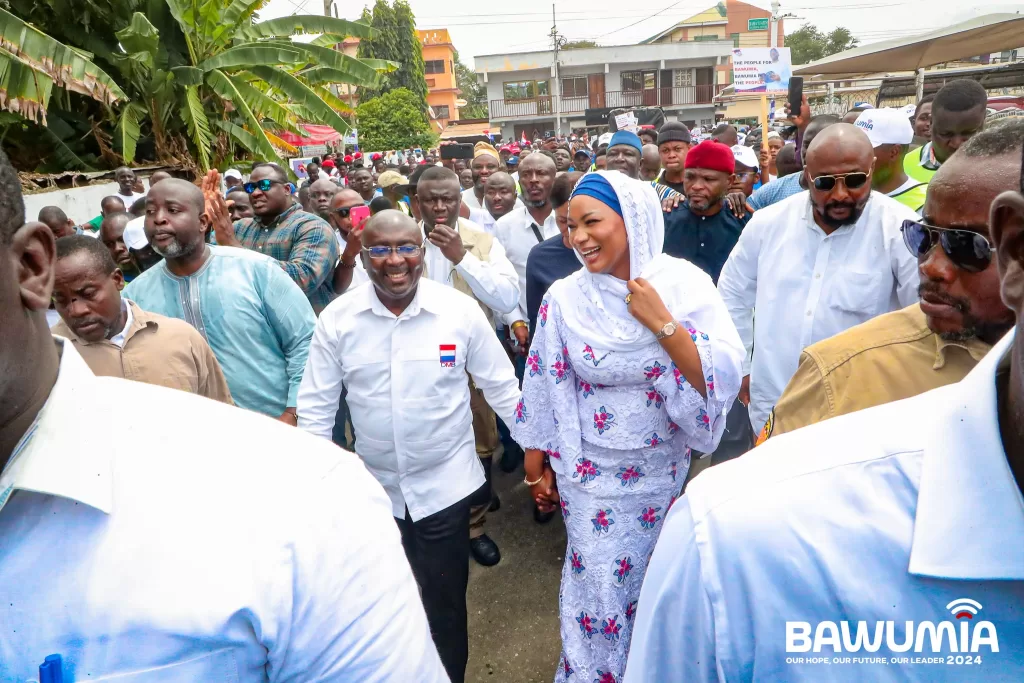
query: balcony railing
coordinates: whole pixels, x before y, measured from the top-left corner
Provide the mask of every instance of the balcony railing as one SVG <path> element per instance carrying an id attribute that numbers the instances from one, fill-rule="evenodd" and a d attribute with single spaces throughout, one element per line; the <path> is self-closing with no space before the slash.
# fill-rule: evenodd
<path id="1" fill-rule="evenodd" d="M 560 114 L 582 114 L 586 109 L 605 108 L 621 108 L 643 106 L 677 106 L 711 104 L 713 98 L 725 85 L 703 85 L 659 88 L 633 91 L 611 91 L 579 96 L 563 96 L 560 101 Z M 555 96 L 546 96 L 521 100 L 498 99 L 490 101 L 490 119 L 553 117 L 555 110 Z"/>

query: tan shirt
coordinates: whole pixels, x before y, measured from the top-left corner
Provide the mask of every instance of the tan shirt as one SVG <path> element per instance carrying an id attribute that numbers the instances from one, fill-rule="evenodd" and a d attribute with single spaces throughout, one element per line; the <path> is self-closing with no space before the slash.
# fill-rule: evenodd
<path id="1" fill-rule="evenodd" d="M 832 337 L 807 347 L 801 355 L 798 368 L 771 413 L 757 441 L 834 417 L 914 396 L 962 380 L 992 347 L 977 338 L 962 342 L 947 342 L 928 328 L 926 317 L 917 303 L 901 310 L 881 315 Z"/>
<path id="2" fill-rule="evenodd" d="M 91 343 L 81 339 L 62 321 L 50 329 L 52 333 L 70 340 L 95 375 L 118 377 L 183 390 L 232 405 L 231 395 L 221 368 L 208 344 L 199 332 L 186 322 L 142 310 L 135 303 L 125 299 L 131 308 L 133 319 L 126 333 L 123 348 L 106 339 Z"/>

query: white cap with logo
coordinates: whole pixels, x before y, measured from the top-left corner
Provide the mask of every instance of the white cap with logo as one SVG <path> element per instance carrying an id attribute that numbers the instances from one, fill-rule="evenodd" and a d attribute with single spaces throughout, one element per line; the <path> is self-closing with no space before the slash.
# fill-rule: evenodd
<path id="1" fill-rule="evenodd" d="M 867 110 L 861 113 L 854 124 L 865 132 L 871 142 L 872 146 L 876 148 L 882 145 L 891 144 L 906 145 L 912 142 L 914 135 L 913 129 L 907 116 L 900 109 L 884 108 Z"/>
<path id="2" fill-rule="evenodd" d="M 760 167 L 758 156 L 752 148 L 742 145 L 734 145 L 731 148 L 736 163 L 755 169 Z"/>

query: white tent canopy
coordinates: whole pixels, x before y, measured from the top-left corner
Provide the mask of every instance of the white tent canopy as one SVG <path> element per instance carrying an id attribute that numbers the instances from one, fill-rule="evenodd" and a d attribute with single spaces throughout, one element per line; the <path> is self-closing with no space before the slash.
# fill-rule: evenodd
<path id="1" fill-rule="evenodd" d="M 794 74 L 807 76 L 820 75 L 838 76 L 915 71 L 919 69 L 989 53 L 1015 49 L 1024 46 L 1024 14 L 1003 13 L 987 15 L 915 36 L 883 41 L 845 51 L 793 69 Z"/>

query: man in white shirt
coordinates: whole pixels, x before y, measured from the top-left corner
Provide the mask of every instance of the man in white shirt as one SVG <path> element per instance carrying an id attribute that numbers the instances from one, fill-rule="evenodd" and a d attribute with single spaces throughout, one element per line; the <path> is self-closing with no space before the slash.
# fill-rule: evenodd
<path id="1" fill-rule="evenodd" d="M 462 191 L 462 202 L 471 210 L 483 210 L 486 184 L 491 175 L 505 170 L 505 164 L 500 161 L 499 153 L 490 145 L 484 142 L 478 142 L 474 148 L 474 157 L 470 164 L 474 184 L 473 188 Z M 516 207 L 522 204 L 517 198 Z"/>
<path id="2" fill-rule="evenodd" d="M 742 458 L 711 469 L 693 481 L 668 515 L 644 580 L 624 683 L 742 680 L 818 681 L 943 680 L 1024 681 L 1024 518 L 1024 335 L 1024 269 L 1024 193 L 1001 193 L 992 206 L 989 228 L 1001 274 L 1004 301 L 1017 315 L 1016 329 L 999 342 L 964 380 L 918 396 L 852 413 L 772 438 Z"/>
<path id="3" fill-rule="evenodd" d="M 424 249 L 424 276 L 437 283 L 454 288 L 475 299 L 489 318 L 494 311 L 495 319 L 501 320 L 518 305 L 520 294 L 516 272 L 500 242 L 471 222 L 459 217 L 459 184 L 457 174 L 445 168 L 430 167 L 418 179 L 415 195 L 427 239 Z M 493 454 L 498 444 L 498 433 L 494 414 L 478 391 L 471 390 L 478 452 L 487 475 L 487 484 L 474 502 L 470 528 L 470 548 L 474 559 L 484 566 L 492 566 L 500 562 L 500 551 L 492 539 L 484 533 L 485 516 L 492 499 L 490 476 Z"/>
<path id="4" fill-rule="evenodd" d="M 496 222 L 515 208 L 518 203 L 516 180 L 506 172 L 497 172 L 490 176 L 485 184 L 484 209 L 470 209 L 469 214 L 470 220 L 483 228 L 485 232 L 493 235 Z"/>
<path id="5" fill-rule="evenodd" d="M 496 412 L 509 421 L 519 397 L 518 385 L 507 357 L 475 300 L 422 276 L 424 240 L 413 219 L 391 209 L 372 216 L 362 234 L 363 260 L 372 284 L 335 300 L 324 310 L 318 322 L 298 399 L 299 427 L 312 433 L 330 439 L 341 389 L 347 387 L 358 454 L 388 493 L 410 563 L 419 583 L 434 639 L 452 682 L 463 682 L 468 653 L 466 598 L 470 499 L 486 480 L 475 452 L 468 374 Z M 418 189 L 422 191 L 427 178 L 425 173 Z"/>
<path id="6" fill-rule="evenodd" d="M 126 165 L 115 170 L 115 180 L 118 185 L 118 190 L 115 194 L 123 200 L 126 209 L 130 208 L 134 202 L 146 196 L 146 192 L 134 192 L 133 188 L 135 187 L 137 182 L 135 174 L 133 170 Z"/>
<path id="7" fill-rule="evenodd" d="M 503 246 L 516 271 L 520 292 L 518 306 L 506 315 L 505 319 L 521 350 L 521 354 L 525 354 L 528 346 L 529 330 L 526 300 L 526 264 L 528 255 L 533 248 L 545 240 L 559 234 L 557 222 L 550 200 L 550 196 L 556 173 L 555 162 L 545 154 L 532 154 L 522 162 L 520 172 L 520 185 L 527 205 L 512 211 L 495 224 L 495 236 Z"/>
<path id="8" fill-rule="evenodd" d="M 796 369 L 802 349 L 880 314 L 906 307 L 917 300 L 918 274 L 916 258 L 905 248 L 900 231 L 902 221 L 919 217 L 913 210 L 871 189 L 870 176 L 874 157 L 871 143 L 861 130 L 850 124 L 835 124 L 821 131 L 809 148 L 804 172 L 810 189 L 755 213 L 745 228 L 722 271 L 718 287 L 749 353 L 739 399 L 747 404 L 754 433 L 758 432 Z"/>
<path id="9" fill-rule="evenodd" d="M 17 173 L 0 157 L 0 489 L 0 604 L 4 605 L 0 635 L 0 681 L 34 681 L 46 656 L 59 653 L 67 665 L 63 680 L 166 681 L 395 681 L 446 681 L 384 491 L 359 462 L 330 445 L 265 417 L 164 387 L 93 375 L 71 342 L 51 337 L 45 318 L 54 275 L 54 239 L 42 223 L 26 224 Z M 302 454 L 283 465 L 282 454 Z"/>

